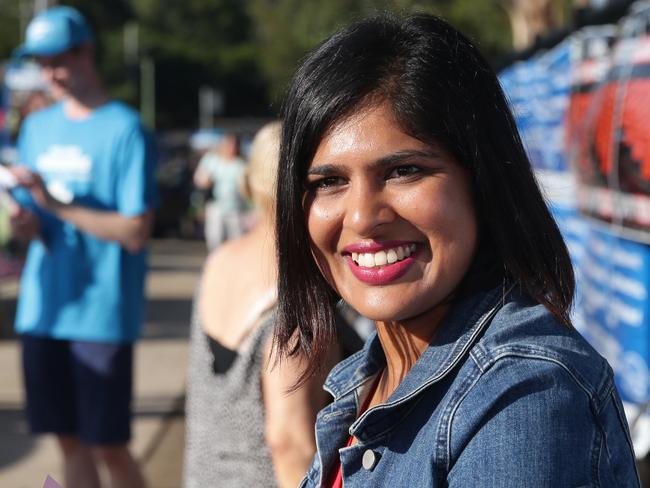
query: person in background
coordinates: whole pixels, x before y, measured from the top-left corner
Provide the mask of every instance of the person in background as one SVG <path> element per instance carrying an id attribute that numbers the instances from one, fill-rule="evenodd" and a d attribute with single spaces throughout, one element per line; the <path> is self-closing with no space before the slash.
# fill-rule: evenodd
<path id="1" fill-rule="evenodd" d="M 275 180 L 279 147 L 280 123 L 274 122 L 263 127 L 254 138 L 243 186 L 246 194 L 252 201 L 258 217 L 256 226 L 243 237 L 223 244 L 208 257 L 195 303 L 192 322 L 186 410 L 186 441 L 184 471 L 184 487 L 189 488 L 216 486 L 240 487 L 263 486 L 295 487 L 302 477 L 316 449 L 313 431 L 316 412 L 327 402 L 327 395 L 321 390 L 322 376 L 313 378 L 297 390 L 286 393 L 299 377 L 300 363 L 292 360 L 270 365 L 275 306 L 277 301 L 274 236 L 275 208 L 274 204 Z M 360 342 L 341 324 L 341 341 L 329 349 L 323 364 L 324 371 L 341 357 L 342 349 L 360 347 Z"/>
<path id="2" fill-rule="evenodd" d="M 572 327 L 570 313 L 575 281 L 568 251 L 538 187 L 497 77 L 471 41 L 438 17 L 422 14 L 405 17 L 384 15 L 355 22 L 330 37 L 305 58 L 290 87 L 285 107 L 277 192 L 278 306 L 275 337 L 281 356 L 305 363 L 305 380 L 318 369 L 333 335 L 333 308 L 341 298 L 377 325 L 362 351 L 334 367 L 324 385 L 336 399 L 319 413 L 315 428 L 318 452 L 300 487 L 411 487 L 490 488 L 606 486 L 639 487 L 629 432 L 610 366 Z"/>
<path id="3" fill-rule="evenodd" d="M 37 90 L 30 93 L 27 97 L 24 102 L 21 106 L 19 112 L 20 120 L 21 122 L 28 116 L 32 113 L 47 107 L 53 102 L 48 95 L 48 94 L 41 90 Z"/>
<path id="4" fill-rule="evenodd" d="M 13 134 L 17 137 L 23 122 L 29 115 L 50 105 L 53 101 L 49 95 L 45 91 L 39 90 L 34 90 L 27 95 L 22 102 L 18 105 L 12 129 Z"/>
<path id="5" fill-rule="evenodd" d="M 66 488 L 99 488 L 98 466 L 105 465 L 113 488 L 140 488 L 146 485 L 140 469 L 129 450 L 132 385 L 133 344 L 139 336 L 143 319 L 146 252 L 157 195 L 155 184 L 155 152 L 135 110 L 109 98 L 99 78 L 94 59 L 94 37 L 83 15 L 69 7 L 57 7 L 39 13 L 28 26 L 25 41 L 16 55 L 35 57 L 56 103 L 27 117 L 20 131 L 18 144 L 19 164 L 13 171 L 21 187 L 12 194 L 18 203 L 11 222 L 15 237 L 30 243 L 21 282 L 15 326 L 21 338 L 28 420 L 33 433 L 54 433 L 62 453 Z"/>
<path id="6" fill-rule="evenodd" d="M 242 216 L 245 206 L 243 199 L 239 192 L 239 188 L 245 167 L 245 163 L 239 155 L 239 140 L 234 134 L 226 134 L 215 149 L 208 151 L 200 160 L 193 178 L 195 186 L 201 189 L 212 189 L 212 199 L 206 204 L 205 213 L 205 235 L 207 247 L 210 251 L 229 239 L 240 237 L 243 231 Z"/>

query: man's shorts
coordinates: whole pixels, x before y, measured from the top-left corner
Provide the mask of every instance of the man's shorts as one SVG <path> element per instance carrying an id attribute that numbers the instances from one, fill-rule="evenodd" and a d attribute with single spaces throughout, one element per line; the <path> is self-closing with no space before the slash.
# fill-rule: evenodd
<path id="1" fill-rule="evenodd" d="M 98 446 L 124 444 L 130 440 L 130 420 L 131 414 L 133 349 L 131 344 L 122 344 L 68 341 L 23 334 L 21 338 L 23 349 L 23 364 L 27 405 L 27 415 L 32 433 L 53 433 L 61 435 L 73 435 L 89 445 Z"/>

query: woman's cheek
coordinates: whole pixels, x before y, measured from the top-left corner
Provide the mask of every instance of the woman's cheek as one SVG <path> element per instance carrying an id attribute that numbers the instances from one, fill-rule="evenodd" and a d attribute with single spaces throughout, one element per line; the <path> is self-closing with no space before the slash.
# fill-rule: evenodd
<path id="1" fill-rule="evenodd" d="M 322 199 L 314 199 L 307 210 L 307 224 L 309 233 L 312 240 L 320 249 L 326 244 L 327 239 L 336 232 L 337 223 L 339 219 L 339 213 L 335 206 L 322 201 Z"/>

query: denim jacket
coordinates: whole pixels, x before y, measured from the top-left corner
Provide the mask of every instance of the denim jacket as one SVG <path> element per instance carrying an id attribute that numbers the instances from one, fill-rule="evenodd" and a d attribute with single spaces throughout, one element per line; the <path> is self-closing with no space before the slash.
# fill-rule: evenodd
<path id="1" fill-rule="evenodd" d="M 317 454 L 300 487 L 323 487 L 335 465 L 335 456 L 340 456 L 345 488 L 366 487 L 532 487 L 640 487 L 627 424 L 609 365 L 575 330 L 562 326 L 543 307 L 517 292 L 504 294 L 501 288 L 467 297 L 452 307 L 436 336 L 387 401 L 358 416 L 359 407 L 377 375 L 385 365 L 385 357 L 376 334 L 371 335 L 363 349 L 334 367 L 323 386 L 335 400 L 318 414 L 316 425 Z M 343 447 L 351 434 L 359 441 L 351 447 Z"/>

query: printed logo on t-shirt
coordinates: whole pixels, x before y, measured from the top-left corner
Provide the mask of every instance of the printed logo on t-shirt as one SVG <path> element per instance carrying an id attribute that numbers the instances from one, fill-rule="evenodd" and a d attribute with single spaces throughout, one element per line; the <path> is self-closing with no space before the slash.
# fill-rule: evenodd
<path id="1" fill-rule="evenodd" d="M 36 169 L 42 176 L 51 195 L 56 199 L 67 204 L 71 203 L 76 196 L 87 194 L 91 178 L 92 160 L 79 146 L 72 146 L 52 145 L 46 151 L 39 155 L 36 161 Z"/>
<path id="2" fill-rule="evenodd" d="M 49 147 L 46 151 L 38 156 L 36 163 L 36 168 L 38 172 L 45 176 L 54 177 L 61 180 L 85 182 L 89 181 L 91 176 L 92 162 L 91 157 L 85 154 L 79 146 L 68 146 L 54 145 Z"/>

